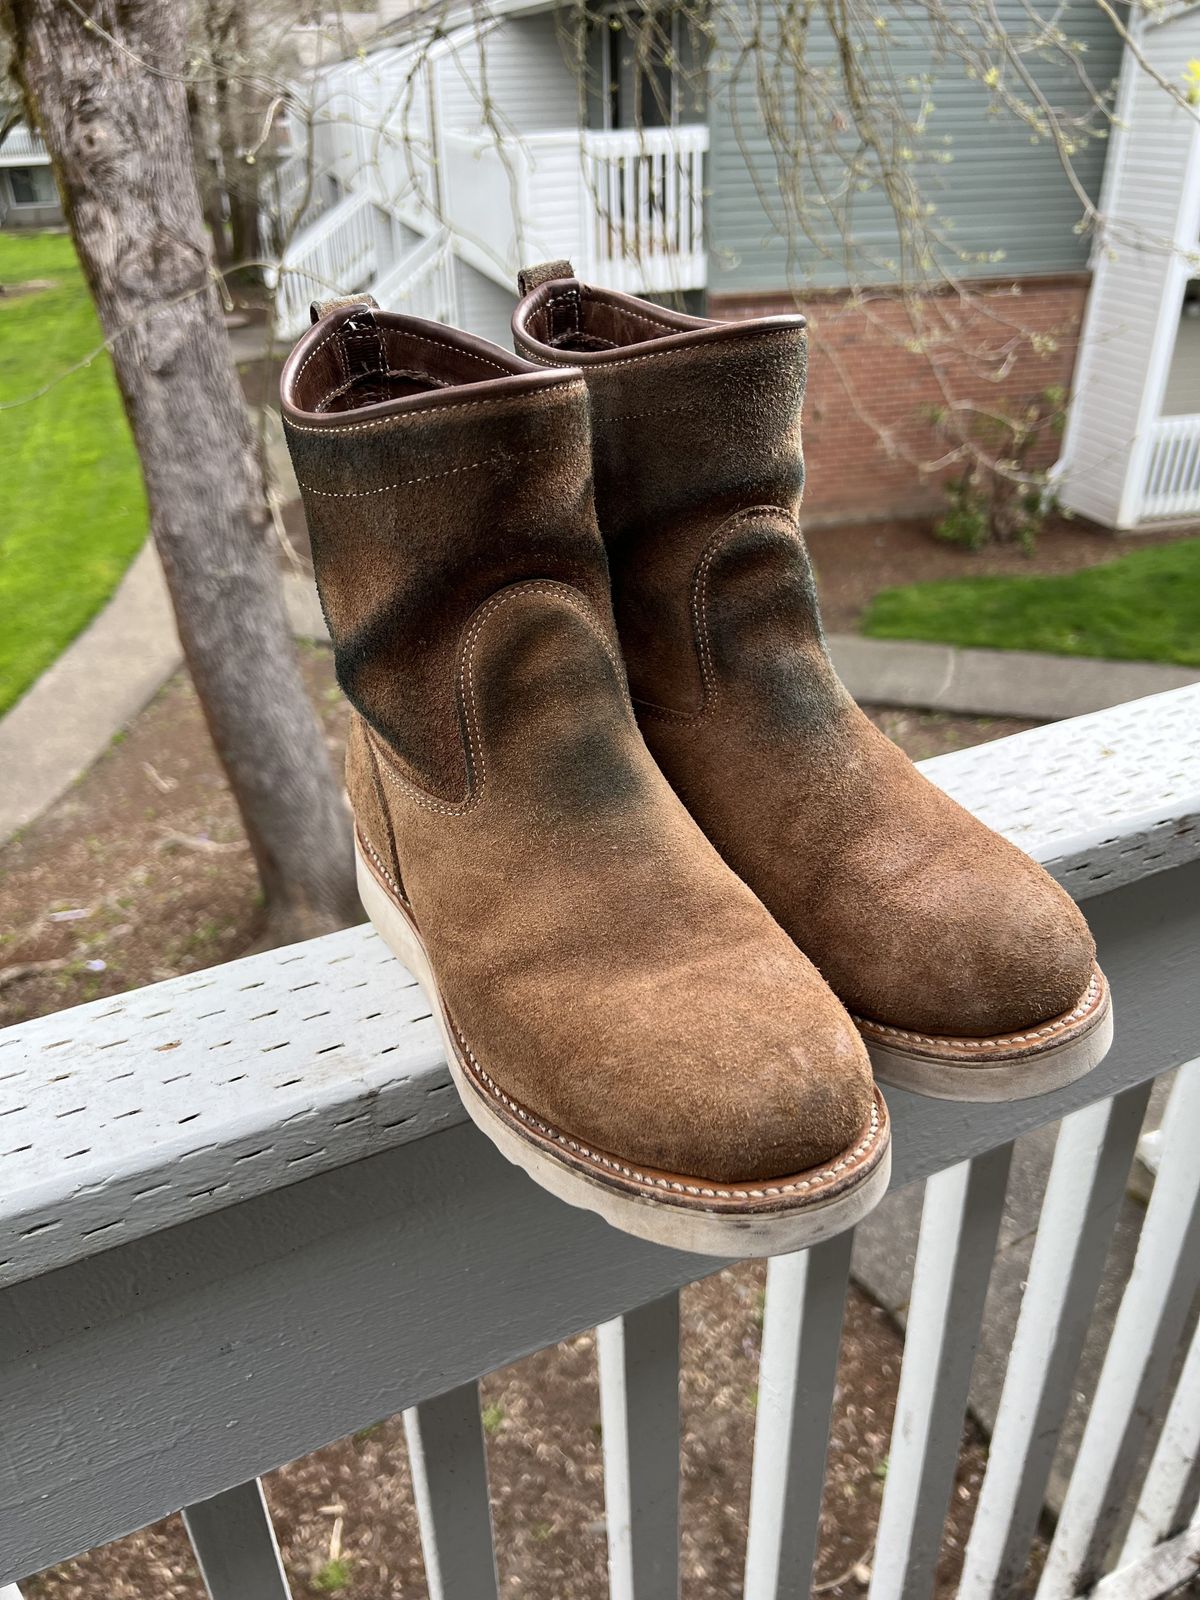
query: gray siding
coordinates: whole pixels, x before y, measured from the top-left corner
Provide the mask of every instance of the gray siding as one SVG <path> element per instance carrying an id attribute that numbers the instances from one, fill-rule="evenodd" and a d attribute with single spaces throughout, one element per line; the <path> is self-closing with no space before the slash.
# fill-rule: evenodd
<path id="1" fill-rule="evenodd" d="M 1029 129 L 1006 113 L 990 116 L 988 89 L 967 77 L 959 59 L 936 60 L 923 22 L 893 6 L 887 9 L 890 69 L 902 87 L 912 75 L 934 71 L 933 110 L 917 154 L 925 196 L 951 224 L 956 249 L 975 254 L 1004 249 L 1003 261 L 954 263 L 953 270 L 964 276 L 1044 274 L 1085 268 L 1090 240 L 1074 231 L 1081 209 L 1050 143 L 1031 144 Z M 728 292 L 845 285 L 849 278 L 836 222 L 829 212 L 812 207 L 805 217 L 810 238 L 795 227 L 791 258 L 779 195 L 780 169 L 762 117 L 752 60 L 735 72 L 733 42 L 722 38 L 714 51 L 711 73 L 712 138 L 709 175 L 710 290 Z M 890 274 L 883 262 L 896 254 L 896 233 L 890 210 L 880 191 L 855 196 L 849 231 L 855 243 L 854 275 L 859 282 L 885 282 Z M 1107 87 L 1120 67 L 1121 42 L 1098 7 L 1073 0 L 1056 16 L 1067 35 L 1088 45 L 1081 62 L 1096 84 Z M 1029 59 L 1043 91 L 1054 106 L 1079 108 L 1086 98 L 1068 62 Z M 1107 143 L 1097 139 L 1075 156 L 1075 168 L 1089 194 L 1098 195 Z M 996 0 L 1000 18 L 1017 34 L 1027 34 L 1031 23 L 1023 0 Z M 816 19 L 808 57 L 817 66 L 833 65 L 833 42 Z M 976 27 L 963 0 L 949 0 L 950 15 L 970 33 Z M 770 85 L 785 106 L 794 103 L 792 81 L 779 74 Z M 933 159 L 942 150 L 953 156 L 946 166 Z M 779 73 L 775 56 L 768 51 L 768 72 Z M 836 187 L 840 173 L 824 175 Z"/>

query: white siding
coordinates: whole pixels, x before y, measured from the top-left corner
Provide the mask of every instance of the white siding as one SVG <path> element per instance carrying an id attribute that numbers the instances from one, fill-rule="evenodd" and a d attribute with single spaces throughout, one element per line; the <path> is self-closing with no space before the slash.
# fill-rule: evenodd
<path id="1" fill-rule="evenodd" d="M 460 259 L 455 259 L 456 283 L 459 325 L 471 333 L 489 340 L 505 349 L 512 349 L 510 320 L 516 304 L 515 288 L 511 293 Z"/>
<path id="2" fill-rule="evenodd" d="M 444 127 L 473 132 L 487 124 L 506 134 L 536 133 L 578 127 L 582 116 L 578 83 L 560 47 L 554 12 L 533 15 L 503 18 L 479 37 L 462 37 L 443 57 L 438 66 L 438 104 Z M 485 100 L 490 108 L 490 120 L 483 115 Z"/>
<path id="3" fill-rule="evenodd" d="M 1176 104 L 1127 51 L 1123 68 L 1120 115 L 1125 128 L 1115 134 L 1103 204 L 1108 220 L 1095 254 L 1095 269 L 1063 458 L 1060 492 L 1065 505 L 1108 526 L 1126 526 L 1136 522 L 1146 427 L 1157 417 L 1188 269 L 1178 254 L 1179 248 L 1195 248 L 1197 119 Z M 1148 65 L 1171 83 L 1181 86 L 1187 62 L 1200 54 L 1200 12 L 1192 8 L 1169 22 L 1141 29 L 1140 44 Z"/>

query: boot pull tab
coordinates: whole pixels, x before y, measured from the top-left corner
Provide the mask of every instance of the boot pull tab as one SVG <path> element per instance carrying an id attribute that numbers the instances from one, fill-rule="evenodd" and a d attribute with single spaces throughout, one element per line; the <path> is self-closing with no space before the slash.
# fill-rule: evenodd
<path id="1" fill-rule="evenodd" d="M 379 310 L 378 304 L 372 295 L 365 292 L 346 296 L 315 301 L 310 304 L 311 321 L 314 324 L 335 311 L 348 306 L 359 306 L 372 310 Z"/>
<path id="2" fill-rule="evenodd" d="M 312 303 L 311 311 L 314 324 L 335 311 L 350 310 L 333 335 L 332 344 L 340 359 L 344 381 L 342 393 L 354 396 L 350 403 L 367 404 L 387 398 L 386 379 L 388 360 L 383 332 L 376 318 L 378 304 L 371 295 L 365 293 Z"/>
<path id="3" fill-rule="evenodd" d="M 562 259 L 545 262 L 522 268 L 518 273 L 519 294 L 523 297 L 542 284 L 556 279 L 573 279 L 576 273 L 570 261 Z"/>

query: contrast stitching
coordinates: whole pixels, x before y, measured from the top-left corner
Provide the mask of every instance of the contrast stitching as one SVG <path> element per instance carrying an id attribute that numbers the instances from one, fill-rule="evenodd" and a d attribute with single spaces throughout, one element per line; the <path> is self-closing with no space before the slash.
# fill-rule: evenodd
<path id="1" fill-rule="evenodd" d="M 443 1013 L 452 1026 L 473 1073 L 488 1092 L 528 1126 L 589 1162 L 647 1187 L 696 1197 L 730 1200 L 767 1199 L 819 1190 L 837 1181 L 844 1173 L 861 1164 L 879 1141 L 884 1128 L 877 1097 L 873 1102 L 865 1137 L 832 1165 L 797 1182 L 733 1189 L 690 1183 L 654 1176 L 610 1158 L 565 1134 L 551 1124 L 540 1119 L 503 1091 L 479 1061 L 458 1025 L 448 1016 L 443 1005 Z"/>
<path id="2" fill-rule="evenodd" d="M 852 1019 L 861 1029 L 917 1043 L 963 1051 L 1001 1048 L 1013 1044 L 1035 1043 L 1065 1031 L 1083 1018 L 1094 1005 L 1100 991 L 1099 976 L 1094 973 L 1081 999 L 1071 1011 L 1037 1029 L 989 1039 L 975 1039 L 953 1036 L 935 1036 L 916 1033 L 875 1022 L 850 1012 Z"/>
<path id="3" fill-rule="evenodd" d="M 879 1138 L 883 1127 L 877 1102 L 873 1102 L 866 1137 L 832 1166 L 801 1181 L 753 1188 L 730 1189 L 686 1183 L 653 1176 L 604 1156 L 539 1119 L 504 1092 L 477 1059 L 460 1029 L 454 1023 L 454 1030 L 475 1074 L 495 1098 L 508 1107 L 521 1121 L 590 1162 L 650 1187 L 706 1198 L 737 1199 L 764 1199 L 826 1187 L 862 1160 Z"/>
<path id="4" fill-rule="evenodd" d="M 327 436 L 353 433 L 386 426 L 419 423 L 425 424 L 433 417 L 456 411 L 512 404 L 529 398 L 529 394 L 523 392 L 499 398 L 460 402 L 407 413 L 398 413 L 351 425 L 327 427 L 313 427 L 295 423 L 285 418 L 285 426 L 292 432 Z M 550 394 L 573 393 L 583 386 L 582 380 L 541 391 Z"/>
<path id="5" fill-rule="evenodd" d="M 360 378 L 383 379 L 404 378 L 427 383 L 437 389 L 452 387 L 448 382 L 430 377 L 413 369 L 401 369 L 385 367 L 362 372 L 356 377 L 352 377 L 325 396 L 316 408 L 319 412 L 326 408 L 336 399 L 354 387 Z"/>
<path id="6" fill-rule="evenodd" d="M 740 523 L 765 515 L 777 515 L 796 528 L 795 518 L 784 507 L 765 505 L 748 508 L 733 515 L 717 529 L 705 549 L 693 578 L 691 607 L 694 639 L 702 677 L 702 699 L 700 707 L 694 711 L 683 711 L 639 701 L 639 710 L 644 714 L 683 723 L 700 721 L 707 715 L 718 696 L 719 687 L 712 656 L 708 619 L 708 581 L 712 565 L 722 546 Z"/>
<path id="7" fill-rule="evenodd" d="M 428 482 L 488 466 L 492 466 L 538 454 L 557 447 L 544 446 L 497 454 L 455 468 L 436 473 L 403 480 L 376 488 L 358 491 L 325 491 L 303 482 L 298 486 L 306 492 L 325 498 L 347 499 L 352 498 L 364 498 L 390 492 L 404 487 Z"/>
<path id="8" fill-rule="evenodd" d="M 402 330 L 404 338 L 409 341 L 446 349 L 459 356 L 466 356 L 468 360 L 488 366 L 509 376 L 513 375 L 507 367 L 445 341 Z M 297 381 L 308 365 L 327 344 L 340 336 L 342 324 L 339 325 L 313 348 L 297 370 L 296 377 Z"/>
<path id="9" fill-rule="evenodd" d="M 580 325 L 582 314 L 582 299 L 585 298 L 596 303 L 605 303 L 586 291 L 582 297 L 578 289 L 570 289 L 547 300 L 542 308 L 547 310 L 552 306 L 567 300 L 573 300 L 576 305 L 576 332 L 582 331 Z M 622 317 L 641 322 L 653 327 L 663 328 L 671 332 L 682 332 L 690 330 L 677 328 L 662 319 L 636 313 L 621 306 L 616 308 Z"/>
<path id="10" fill-rule="evenodd" d="M 804 330 L 796 328 L 774 328 L 762 329 L 749 327 L 737 330 L 741 337 L 768 337 L 791 336 Z M 530 344 L 525 336 L 520 335 L 526 353 L 545 365 L 568 367 L 580 365 L 577 361 L 556 361 L 540 353 Z M 655 351 L 646 354 L 603 363 L 603 370 L 649 360 L 657 360 L 669 352 Z M 721 325 L 736 328 L 738 324 L 732 323 Z M 689 330 L 672 330 L 685 335 Z M 595 363 L 596 370 L 601 370 L 601 363 Z M 591 364 L 585 369 L 591 370 Z"/>
<path id="11" fill-rule="evenodd" d="M 641 419 L 650 416 L 664 416 L 694 411 L 695 407 L 692 403 L 688 403 L 672 407 L 665 408 L 661 407 L 634 413 L 597 413 L 595 418 L 596 424 L 603 424 L 620 421 Z"/>
<path id="12" fill-rule="evenodd" d="M 493 596 L 477 613 L 460 649 L 458 671 L 458 696 L 464 712 L 468 739 L 467 757 L 469 792 L 465 800 L 457 803 L 440 803 L 418 788 L 393 767 L 390 753 L 379 747 L 369 729 L 368 736 L 380 760 L 380 769 L 384 780 L 401 789 L 417 804 L 428 810 L 447 816 L 462 816 L 475 807 L 482 797 L 486 783 L 486 765 L 475 694 L 474 661 L 478 642 L 485 624 L 499 608 L 526 593 L 556 594 L 583 620 L 601 644 L 608 658 L 620 674 L 622 670 L 611 645 L 599 627 L 582 593 L 571 586 L 551 580 L 531 580 L 510 587 Z"/>

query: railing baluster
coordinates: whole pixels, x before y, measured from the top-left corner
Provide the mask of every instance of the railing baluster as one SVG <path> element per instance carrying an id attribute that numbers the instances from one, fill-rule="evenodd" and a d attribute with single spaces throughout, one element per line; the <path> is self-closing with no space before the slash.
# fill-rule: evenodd
<path id="1" fill-rule="evenodd" d="M 1070 1396 L 1070 1386 L 1087 1334 L 1109 1244 L 1148 1101 L 1149 1083 L 1077 1112 L 1063 1122 L 1058 1137 L 991 1444 L 988 1465 L 970 1535 L 959 1593 L 961 1600 L 989 1600 L 1021 1579 L 1042 1509 L 1057 1442 Z"/>
<path id="2" fill-rule="evenodd" d="M 1165 1115 L 1162 1159 L 1140 1237 L 1133 1268 L 1116 1320 L 1072 1475 L 1037 1594 L 1037 1600 L 1068 1600 L 1097 1575 L 1116 1527 L 1154 1405 L 1166 1379 L 1174 1350 L 1182 1334 L 1200 1270 L 1200 1165 L 1194 1153 L 1200 1123 L 1200 1059 L 1180 1069 Z"/>
<path id="3" fill-rule="evenodd" d="M 869 1600 L 916 1600 L 931 1593 L 960 1445 L 971 1374 L 1003 1209 L 1013 1145 L 1007 1144 L 935 1175 L 926 1185 L 888 1471 L 877 1538 Z"/>
<path id="4" fill-rule="evenodd" d="M 674 1292 L 597 1328 L 611 1600 L 676 1600 L 678 1592 L 679 1496 L 679 1299 Z"/>
<path id="5" fill-rule="evenodd" d="M 430 1600 L 486 1600 L 497 1595 L 497 1580 L 478 1385 L 470 1382 L 403 1413 Z"/>
<path id="6" fill-rule="evenodd" d="M 851 1257 L 851 1230 L 804 1253 L 773 1258 L 768 1265 L 744 1590 L 745 1600 L 807 1600 L 813 1579 L 829 1431 Z"/>
<path id="7" fill-rule="evenodd" d="M 1146 1475 L 1118 1563 L 1119 1568 L 1149 1553 L 1155 1546 L 1185 1526 L 1194 1508 L 1185 1498 L 1200 1446 L 1200 1327 L 1195 1331 L 1158 1443 Z"/>
<path id="8" fill-rule="evenodd" d="M 260 1480 L 254 1479 L 184 1509 L 183 1519 L 196 1556 L 208 1595 L 214 1600 L 290 1600 L 290 1592 Z"/>

